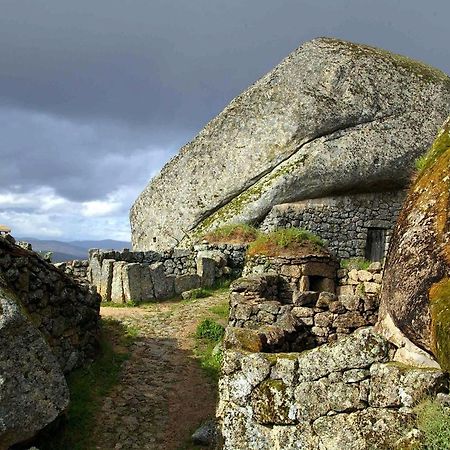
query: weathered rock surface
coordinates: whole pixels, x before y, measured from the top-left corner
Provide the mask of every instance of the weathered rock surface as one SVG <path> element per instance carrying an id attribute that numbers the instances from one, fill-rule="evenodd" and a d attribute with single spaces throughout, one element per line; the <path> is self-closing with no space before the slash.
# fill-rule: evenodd
<path id="1" fill-rule="evenodd" d="M 450 304 L 450 171 L 450 119 L 448 119 L 429 153 L 428 163 L 422 172 L 418 175 L 409 192 L 392 237 L 384 274 L 380 315 L 380 319 L 386 322 L 386 316 L 390 316 L 395 324 L 404 335 L 416 345 L 434 354 L 443 368 L 450 369 L 450 316 L 448 312 Z"/>
<path id="2" fill-rule="evenodd" d="M 174 246 L 188 235 L 202 232 L 221 223 L 262 219 L 273 205 L 346 191 L 366 191 L 402 187 L 407 183 L 413 160 L 431 144 L 436 129 L 450 111 L 450 80 L 446 75 L 425 65 L 382 50 L 328 38 L 320 38 L 304 44 L 290 55 L 273 70 L 235 99 L 168 163 L 137 199 L 130 213 L 133 249 L 142 250 Z"/>
<path id="3" fill-rule="evenodd" d="M 34 434 L 57 418 L 59 414 L 65 410 L 69 402 L 69 391 L 62 371 L 47 342 L 23 312 L 18 300 L 4 288 L 0 286 L 0 449 L 6 449 L 11 445 L 31 438 Z"/>

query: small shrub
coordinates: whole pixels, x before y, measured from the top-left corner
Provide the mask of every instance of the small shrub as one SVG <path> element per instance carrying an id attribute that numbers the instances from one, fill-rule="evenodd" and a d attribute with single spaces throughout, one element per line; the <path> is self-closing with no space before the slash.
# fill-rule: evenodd
<path id="1" fill-rule="evenodd" d="M 366 259 L 361 257 L 354 257 L 356 258 L 345 259 L 341 260 L 340 263 L 341 268 L 347 269 L 350 270 L 354 269 L 359 270 L 367 270 L 370 265 L 371 265 L 372 261 Z"/>
<path id="2" fill-rule="evenodd" d="M 425 400 L 414 409 L 417 415 L 417 426 L 423 434 L 423 443 L 420 447 L 421 450 L 450 450 L 450 413 L 449 409 L 442 406 L 435 401 L 429 400 Z"/>
<path id="3" fill-rule="evenodd" d="M 207 240 L 210 243 L 223 243 L 246 244 L 251 242 L 255 240 L 259 234 L 259 231 L 254 227 L 250 225 L 246 224 L 228 224 L 220 227 L 210 232 L 203 236 L 203 239 Z"/>
<path id="4" fill-rule="evenodd" d="M 196 333 L 196 337 L 209 340 L 215 342 L 219 342 L 224 334 L 224 328 L 223 326 L 208 318 L 203 320 L 197 327 Z"/>
<path id="5" fill-rule="evenodd" d="M 284 229 L 277 229 L 276 231 L 266 234 L 262 234 L 253 242 L 249 246 L 247 253 L 249 255 L 263 254 L 269 256 L 275 256 L 285 254 L 291 254 L 300 253 L 306 250 L 312 251 L 323 250 L 324 243 L 319 237 L 308 231 L 298 228 L 288 228 Z"/>

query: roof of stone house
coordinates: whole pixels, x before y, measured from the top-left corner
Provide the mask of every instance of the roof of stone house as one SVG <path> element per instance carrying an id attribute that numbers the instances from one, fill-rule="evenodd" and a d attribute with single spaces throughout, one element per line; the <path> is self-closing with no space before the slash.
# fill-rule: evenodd
<path id="1" fill-rule="evenodd" d="M 0 223 L 0 232 L 9 233 L 11 232 L 11 229 L 8 227 L 4 225 L 1 225 Z"/>

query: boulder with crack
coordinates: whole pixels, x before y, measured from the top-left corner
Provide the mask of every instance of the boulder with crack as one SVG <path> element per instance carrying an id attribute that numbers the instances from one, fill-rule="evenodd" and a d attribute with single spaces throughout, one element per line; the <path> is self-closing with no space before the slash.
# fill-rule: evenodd
<path id="1" fill-rule="evenodd" d="M 346 192 L 364 192 L 393 190 L 404 187 L 408 182 L 414 161 L 431 143 L 437 129 L 450 111 L 450 80 L 445 74 L 424 64 L 379 49 L 329 38 L 320 38 L 303 44 L 270 72 L 237 97 L 165 166 L 159 175 L 154 178 L 134 203 L 130 214 L 133 250 L 161 249 L 189 242 L 192 236 L 199 235 L 224 223 L 261 221 L 274 205 Z"/>

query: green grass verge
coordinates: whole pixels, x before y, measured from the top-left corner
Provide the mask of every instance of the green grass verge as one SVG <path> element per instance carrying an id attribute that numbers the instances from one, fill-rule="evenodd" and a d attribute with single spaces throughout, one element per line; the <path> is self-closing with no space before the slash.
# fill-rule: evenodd
<path id="1" fill-rule="evenodd" d="M 293 228 L 279 229 L 266 234 L 260 234 L 254 242 L 250 243 L 247 252 L 248 255 L 252 255 L 261 254 L 271 256 L 276 256 L 288 253 L 300 253 L 304 250 L 323 250 L 324 244 L 323 240 L 309 231 L 299 228 Z"/>
<path id="2" fill-rule="evenodd" d="M 210 243 L 224 243 L 245 244 L 251 242 L 255 240 L 259 234 L 259 231 L 254 227 L 250 225 L 242 223 L 235 224 L 230 224 L 221 226 L 201 237 Z"/>
<path id="3" fill-rule="evenodd" d="M 366 259 L 361 257 L 356 257 L 354 258 L 344 259 L 340 261 L 340 264 L 341 268 L 350 270 L 354 269 L 359 270 L 367 270 L 368 268 L 372 263 L 372 261 Z"/>
<path id="4" fill-rule="evenodd" d="M 423 434 L 423 442 L 419 447 L 420 450 L 450 450 L 450 409 L 442 406 L 435 401 L 430 400 L 426 400 L 419 404 L 415 409 L 417 416 L 417 425 L 419 429 Z"/>
<path id="5" fill-rule="evenodd" d="M 44 431 L 35 445 L 41 450 L 86 450 L 95 448 L 92 439 L 95 429 L 95 419 L 104 398 L 118 382 L 122 364 L 130 357 L 129 346 L 135 339 L 137 335 L 137 330 L 133 328 L 124 328 L 118 321 L 101 319 L 100 355 L 91 365 L 73 372 L 69 375 L 67 380 L 70 392 L 71 401 L 66 415 L 61 420 L 57 429 L 49 429 Z"/>

